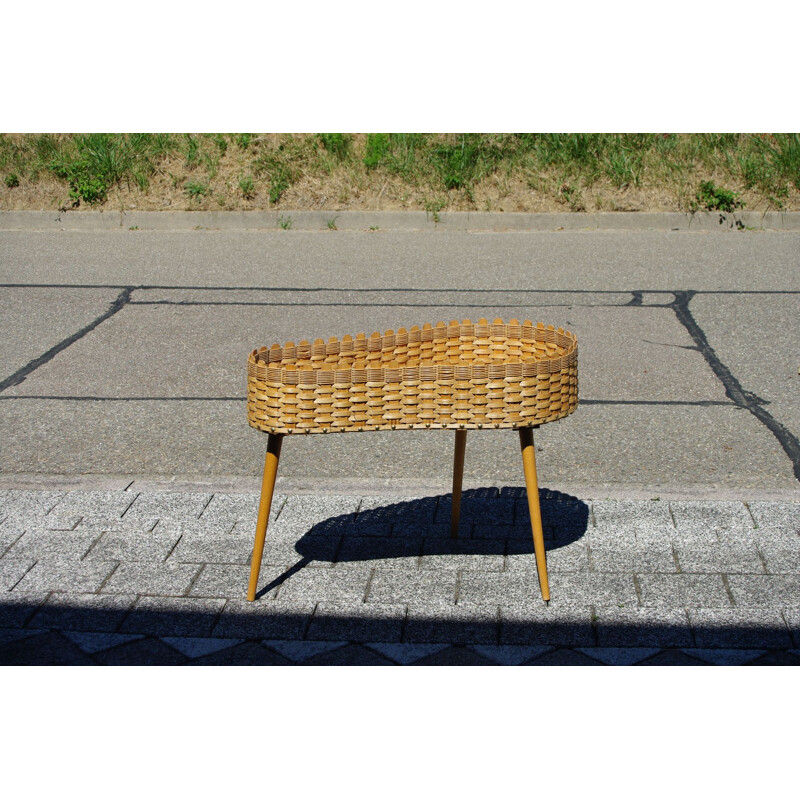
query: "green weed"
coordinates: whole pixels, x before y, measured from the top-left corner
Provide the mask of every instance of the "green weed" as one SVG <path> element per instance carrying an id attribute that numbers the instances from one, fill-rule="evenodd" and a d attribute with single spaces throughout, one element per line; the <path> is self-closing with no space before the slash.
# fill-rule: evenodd
<path id="1" fill-rule="evenodd" d="M 319 133 L 318 137 L 324 148 L 338 159 L 343 160 L 348 156 L 352 138 L 349 134 L 337 133 Z"/>
<path id="2" fill-rule="evenodd" d="M 698 208 L 706 210 L 717 210 L 729 213 L 744 205 L 733 192 L 717 186 L 711 181 L 702 181 L 700 187 L 696 194 L 695 210 Z"/>
<path id="3" fill-rule="evenodd" d="M 194 181 L 193 181 L 186 184 L 185 189 L 186 193 L 193 199 L 199 200 L 200 198 L 210 194 L 210 187 L 206 184 Z"/>
<path id="4" fill-rule="evenodd" d="M 11 172 L 6 175 L 4 180 L 5 184 L 8 188 L 14 188 L 19 186 L 19 176 L 15 172 Z"/>
<path id="5" fill-rule="evenodd" d="M 337 230 L 336 221 L 337 217 L 334 217 L 327 220 L 327 228 L 330 230 Z"/>
<path id="6" fill-rule="evenodd" d="M 293 224 L 291 217 L 281 215 L 278 219 L 278 224 L 281 229 L 285 230 L 289 230 L 292 228 Z"/>
<path id="7" fill-rule="evenodd" d="M 250 200 L 255 196 L 255 185 L 252 176 L 241 176 L 238 182 L 238 186 L 244 198 Z"/>

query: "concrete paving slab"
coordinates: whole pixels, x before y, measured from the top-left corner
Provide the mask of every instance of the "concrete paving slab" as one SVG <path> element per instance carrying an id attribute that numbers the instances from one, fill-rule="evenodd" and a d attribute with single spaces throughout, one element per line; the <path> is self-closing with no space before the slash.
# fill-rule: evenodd
<path id="1" fill-rule="evenodd" d="M 594 618 L 598 644 L 602 647 L 649 647 L 666 648 L 691 646 L 694 642 L 686 611 L 679 608 L 623 608 L 607 606 L 595 609 Z"/>
<path id="2" fill-rule="evenodd" d="M 121 632 L 147 635 L 200 637 L 210 635 L 225 604 L 225 599 L 209 599 L 178 597 L 139 597 L 120 628 Z"/>
<path id="3" fill-rule="evenodd" d="M 13 629 L 20 628 L 28 624 L 31 619 L 48 597 L 47 591 L 34 591 L 27 592 L 23 591 L 17 592 L 3 591 L 0 595 L 0 628 L 7 629 Z"/>
<path id="4" fill-rule="evenodd" d="M 116 632 L 137 598 L 135 594 L 113 596 L 81 593 L 57 592 L 49 595 L 30 622 L 34 627 L 74 631 L 103 632 Z"/>
<path id="5" fill-rule="evenodd" d="M 789 631 L 779 611 L 772 609 L 716 609 L 688 609 L 689 616 L 696 642 L 698 647 L 733 648 L 787 648 L 792 646 Z"/>
<path id="6" fill-rule="evenodd" d="M 125 561 L 119 567 L 102 587 L 102 593 L 120 593 L 124 594 L 134 592 L 145 594 L 176 596 L 184 595 L 191 586 L 200 569 L 196 564 L 185 564 L 141 562 Z M 90 565 L 96 563 L 86 561 L 81 564 Z"/>
<path id="7" fill-rule="evenodd" d="M 181 538 L 179 534 L 167 532 L 150 532 L 145 535 L 138 536 L 129 531 L 111 531 L 107 532 L 96 538 L 91 548 L 85 555 L 86 560 L 158 562 L 164 562 L 173 551 Z"/>
<path id="8" fill-rule="evenodd" d="M 238 636 L 242 637 L 287 640 L 302 640 L 309 623 L 316 604 L 314 601 L 303 600 L 297 601 L 276 600 L 268 597 L 264 597 L 248 603 L 245 599 L 232 599 L 227 602 L 213 632 L 215 637 Z"/>
<path id="9" fill-rule="evenodd" d="M 458 575 L 455 571 L 439 572 L 408 570 L 376 569 L 368 587 L 365 598 L 367 603 L 389 604 L 405 604 L 420 607 L 427 605 L 453 604 L 455 600 Z"/>
<path id="10" fill-rule="evenodd" d="M 47 591 L 67 593 L 82 592 L 96 593 L 119 565 L 118 562 L 106 562 L 94 561 L 90 562 L 54 560 L 37 562 L 14 587 L 14 591 L 26 592 Z"/>
<path id="11" fill-rule="evenodd" d="M 317 604 L 306 635 L 307 640 L 346 641 L 365 641 L 376 640 L 389 642 L 401 640 L 406 613 L 406 606 L 402 604 L 366 604 L 362 602 L 321 601 Z"/>
<path id="12" fill-rule="evenodd" d="M 402 641 L 412 643 L 428 643 L 445 642 L 453 644 L 499 644 L 499 626 L 500 622 L 499 609 L 495 606 L 458 606 L 443 602 L 438 604 L 424 603 L 409 603 Z"/>
<path id="13" fill-rule="evenodd" d="M 23 384 L 7 389 L 8 396 L 70 396 L 111 398 L 172 397 L 195 398 L 230 398 L 244 396 L 246 355 L 255 347 L 291 340 L 366 332 L 476 316 L 476 309 L 461 305 L 435 306 L 427 294 L 399 295 L 392 307 L 340 305 L 281 306 L 227 305 L 223 296 L 212 306 L 140 305 L 134 300 L 94 331 L 36 370 Z M 671 309 L 633 306 L 613 307 L 518 305 L 510 308 L 490 305 L 479 308 L 477 317 L 530 319 L 568 328 L 578 336 L 582 359 L 581 390 L 585 396 L 601 400 L 698 401 L 726 402 L 723 389 Z M 197 369 L 197 353 L 202 353 L 202 370 Z"/>
<path id="14" fill-rule="evenodd" d="M 754 393 L 765 402 L 764 409 L 797 436 L 800 435 L 800 378 L 798 374 L 800 346 L 800 332 L 797 325 L 789 322 L 800 317 L 800 294 L 756 294 L 748 296 L 747 303 L 737 294 L 708 296 L 700 295 L 692 299 L 690 308 L 694 317 L 702 328 L 720 360 L 732 371 L 745 391 Z"/>
<path id="15" fill-rule="evenodd" d="M 552 605 L 519 603 L 512 605 L 503 604 L 500 608 L 501 625 L 500 632 L 500 645 L 523 645 L 557 647 L 590 646 L 595 645 L 595 635 L 592 624 L 592 610 L 590 606 L 581 604 L 573 605 L 564 603 L 559 606 Z"/>
<path id="16" fill-rule="evenodd" d="M 91 322 L 105 313 L 120 293 L 118 289 L 80 288 L 70 289 L 47 287 L 7 287 L 0 287 L 0 318 L 2 322 L 2 335 L 0 339 L 0 382 L 4 380 L 66 339 L 74 335 Z"/>
<path id="17" fill-rule="evenodd" d="M 644 607 L 687 608 L 697 608 L 710 607 L 717 608 L 730 607 L 732 603 L 720 574 L 681 574 L 677 575 L 659 574 L 642 574 L 637 576 L 637 582 L 641 594 L 640 605 Z"/>
<path id="18" fill-rule="evenodd" d="M 57 560 L 80 560 L 85 556 L 100 537 L 94 532 L 53 531 L 30 529 L 9 550 L 5 557 L 13 559 L 30 559 L 38 561 Z"/>

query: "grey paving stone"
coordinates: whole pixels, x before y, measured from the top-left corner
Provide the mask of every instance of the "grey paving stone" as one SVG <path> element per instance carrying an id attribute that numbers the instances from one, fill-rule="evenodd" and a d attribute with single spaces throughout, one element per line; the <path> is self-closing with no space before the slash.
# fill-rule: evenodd
<path id="1" fill-rule="evenodd" d="M 754 525 L 751 517 L 743 503 L 732 501 L 671 501 L 669 504 L 675 520 L 677 537 L 690 537 L 699 541 L 709 540 L 752 532 Z"/>
<path id="2" fill-rule="evenodd" d="M 4 592 L 13 589 L 34 565 L 35 561 L 29 558 L 23 559 L 4 557 L 0 560 L 0 591 Z"/>
<path id="3" fill-rule="evenodd" d="M 375 569 L 366 599 L 366 603 L 395 603 L 419 606 L 455 603 L 457 575 L 453 570 L 445 572 Z"/>
<path id="4" fill-rule="evenodd" d="M 27 628 L 25 629 L 19 628 L 0 628 L 0 648 L 7 644 L 27 638 L 47 633 L 47 630 Z"/>
<path id="5" fill-rule="evenodd" d="M 78 666 L 96 664 L 95 658 L 84 653 L 74 644 L 58 632 L 50 631 L 36 636 L 27 637 L 8 644 L 0 648 L 0 665 L 10 665 L 31 666 L 35 665 L 50 666 L 71 665 Z"/>
<path id="6" fill-rule="evenodd" d="M 285 666 L 292 665 L 292 662 L 274 651 L 255 642 L 246 642 L 209 655 L 195 658 L 188 662 L 188 666 Z"/>
<path id="7" fill-rule="evenodd" d="M 210 502 L 199 517 L 201 522 L 217 525 L 229 525 L 231 530 L 236 523 L 242 523 L 252 528 L 254 534 L 256 524 L 260 499 L 259 495 L 215 493 Z M 273 523 L 280 514 L 287 498 L 285 495 L 277 493 L 273 495 L 268 526 Z"/>
<path id="8" fill-rule="evenodd" d="M 703 666 L 708 665 L 707 662 L 691 656 L 680 650 L 666 650 L 640 662 L 639 665 L 650 666 Z"/>
<path id="9" fill-rule="evenodd" d="M 295 641 L 265 640 L 261 643 L 295 663 L 303 663 L 310 659 L 320 655 L 334 651 L 347 646 L 347 641 L 330 642 L 312 641 Z"/>
<path id="10" fill-rule="evenodd" d="M 686 611 L 682 609 L 664 608 L 616 608 L 604 607 L 595 610 L 595 623 L 598 646 L 615 648 L 624 647 L 648 647 L 663 648 L 691 646 L 694 642 Z"/>
<path id="11" fill-rule="evenodd" d="M 769 537 L 759 537 L 756 541 L 756 545 L 766 565 L 767 573 L 772 574 L 800 574 L 800 538 L 793 537 L 789 538 L 782 536 Z"/>
<path id="12" fill-rule="evenodd" d="M 419 538 L 398 538 L 356 537 L 349 534 L 342 539 L 336 562 L 336 568 L 369 568 L 415 570 L 419 568 L 420 558 L 422 552 L 423 540 Z"/>
<path id="13" fill-rule="evenodd" d="M 0 525 L 0 558 L 3 557 L 10 547 L 22 536 L 26 529 L 24 525 L 14 524 Z"/>
<path id="14" fill-rule="evenodd" d="M 710 607 L 718 608 L 732 605 L 731 604 L 720 574 L 681 574 L 677 575 L 659 574 L 643 574 L 636 576 L 641 590 L 641 607 L 687 608 Z"/>
<path id="15" fill-rule="evenodd" d="M 392 529 L 392 536 L 405 539 L 425 538 L 430 539 L 449 539 L 451 536 L 449 524 L 437 524 L 430 522 L 413 521 L 409 522 L 396 523 Z M 460 519 L 457 539 L 466 540 L 473 538 L 473 522 Z"/>
<path id="16" fill-rule="evenodd" d="M 593 647 L 589 648 L 576 648 L 585 655 L 606 665 L 619 666 L 627 666 L 634 665 L 660 652 L 660 648 L 636 647 Z"/>
<path id="17" fill-rule="evenodd" d="M 467 569 L 497 572 L 504 571 L 505 559 L 504 555 L 505 547 L 504 543 L 493 540 L 432 539 L 424 539 L 420 568 L 424 570 L 456 570 Z"/>
<path id="18" fill-rule="evenodd" d="M 608 539 L 602 540 L 594 539 L 588 544 L 593 569 L 597 572 L 656 573 L 676 573 L 678 569 L 673 553 L 671 540 L 667 540 L 643 542 L 639 540 L 632 542 L 617 543 Z"/>
<path id="19" fill-rule="evenodd" d="M 122 491 L 70 491 L 54 506 L 48 516 L 52 522 L 60 518 L 87 517 L 105 518 L 109 520 L 119 520 L 137 498 L 137 493 Z"/>
<path id="20" fill-rule="evenodd" d="M 766 653 L 750 662 L 749 665 L 758 666 L 795 666 L 800 665 L 800 657 L 788 651 L 780 650 L 774 650 Z"/>
<path id="21" fill-rule="evenodd" d="M 759 529 L 764 528 L 773 528 L 791 534 L 800 532 L 800 503 L 754 502 L 749 502 L 748 507 Z"/>
<path id="22" fill-rule="evenodd" d="M 38 561 L 55 560 L 79 560 L 87 553 L 100 535 L 94 532 L 53 531 L 37 529 L 33 529 L 26 532 L 10 549 L 5 556 L 9 558 L 30 559 Z"/>
<path id="23" fill-rule="evenodd" d="M 235 526 L 228 522 L 221 521 L 217 522 L 203 519 L 177 518 L 159 519 L 152 529 L 153 532 L 164 534 L 168 533 L 179 535 L 207 536 L 212 537 L 225 536 L 235 532 L 241 535 L 247 534 L 252 541 L 255 531 L 255 523 L 247 529 L 236 531 Z"/>
<path id="24" fill-rule="evenodd" d="M 64 497 L 66 492 L 14 490 L 0 490 L 0 507 L 4 516 L 8 519 L 20 520 L 45 517 Z"/>
<path id="25" fill-rule="evenodd" d="M 775 608 L 800 606 L 800 575 L 738 575 L 730 574 L 727 579 L 737 607 L 770 607 Z"/>
<path id="26" fill-rule="evenodd" d="M 184 597 L 140 597 L 120 627 L 120 632 L 153 635 L 161 637 L 168 636 L 208 636 L 225 604 L 225 599 L 188 598 Z"/>
<path id="27" fill-rule="evenodd" d="M 484 524 L 512 525 L 515 519 L 515 499 L 495 497 L 496 498 L 473 497 L 469 496 L 469 492 L 465 491 L 462 496 L 460 515 L 465 521 L 474 523 L 478 521 Z M 452 499 L 449 495 L 440 499 L 433 522 L 441 524 L 450 524 L 452 511 Z"/>
<path id="28" fill-rule="evenodd" d="M 142 637 L 137 635 L 133 635 L 113 633 L 93 632 L 61 630 L 62 635 L 78 646 L 82 652 L 90 655 L 104 651 L 116 646 L 134 641 Z"/>
<path id="29" fill-rule="evenodd" d="M 471 538 L 478 540 L 491 540 L 499 542 L 513 541 L 517 544 L 532 543 L 532 530 L 529 524 L 511 525 L 513 524 L 488 524 L 477 520 L 472 527 Z"/>
<path id="30" fill-rule="evenodd" d="M 270 537 L 268 530 L 263 555 L 263 562 L 277 564 L 286 563 L 293 563 L 302 557 L 318 563 L 320 566 L 331 567 L 334 561 L 343 537 L 339 534 L 332 533 L 325 536 L 307 536 L 296 541 Z"/>
<path id="31" fill-rule="evenodd" d="M 472 650 L 498 664 L 506 666 L 516 666 L 527 662 L 542 655 L 553 648 L 546 646 L 527 646 L 505 645 L 471 645 Z"/>
<path id="32" fill-rule="evenodd" d="M 317 604 L 306 636 L 307 640 L 342 640 L 363 642 L 371 640 L 390 641 L 400 641 L 406 610 L 405 604 L 371 604 L 347 602 L 333 602 L 323 601 Z"/>
<path id="33" fill-rule="evenodd" d="M 583 537 L 592 528 L 590 504 L 580 500 L 560 501 L 549 501 L 543 498 L 540 502 L 541 515 L 544 535 L 546 540 L 571 541 Z M 530 516 L 526 497 L 516 500 L 515 511 L 515 524 L 521 527 L 530 527 Z"/>
<path id="34" fill-rule="evenodd" d="M 252 602 L 244 600 L 231 600 L 227 602 L 212 633 L 216 637 L 232 637 L 289 640 L 302 639 L 307 628 L 315 606 L 315 602 L 309 601 L 293 602 L 270 598 L 263 598 Z"/>
<path id="35" fill-rule="evenodd" d="M 183 533 L 174 549 L 169 555 L 169 562 L 191 563 L 249 564 L 252 554 L 254 539 L 253 535 L 233 534 L 228 534 L 212 536 L 194 533 Z"/>
<path id="36" fill-rule="evenodd" d="M 526 663 L 532 666 L 603 666 L 602 662 L 583 653 L 575 650 L 565 649 L 550 650 L 549 652 Z"/>
<path id="37" fill-rule="evenodd" d="M 416 666 L 498 666 L 495 662 L 475 651 L 472 647 L 461 645 L 450 646 L 432 655 L 423 657 L 412 664 Z"/>
<path id="38" fill-rule="evenodd" d="M 303 662 L 303 666 L 396 666 L 393 662 L 359 643 L 350 643 L 336 649 L 307 659 Z"/>
<path id="39" fill-rule="evenodd" d="M 592 537 L 621 536 L 627 539 L 632 535 L 637 539 L 648 542 L 669 541 L 675 530 L 668 503 L 661 501 L 596 500 L 591 503 L 596 530 L 591 532 Z"/>
<path id="40" fill-rule="evenodd" d="M 84 561 L 52 561 L 37 562 L 15 588 L 15 591 L 52 591 L 65 593 L 88 592 L 97 592 L 106 580 L 118 566 L 118 562 Z"/>
<path id="41" fill-rule="evenodd" d="M 786 623 L 794 642 L 795 647 L 800 646 L 800 607 L 796 605 L 790 607 L 781 609 L 782 615 Z"/>
<path id="42" fill-rule="evenodd" d="M 765 650 L 747 649 L 700 648 L 692 648 L 688 649 L 684 648 L 684 652 L 691 657 L 696 658 L 714 665 L 723 666 L 739 666 L 753 661 L 760 656 L 764 655 Z"/>
<path id="43" fill-rule="evenodd" d="M 131 666 L 158 666 L 181 665 L 186 663 L 186 657 L 162 642 L 157 638 L 144 638 L 106 650 L 93 656 L 97 663 L 106 665 Z"/>
<path id="44" fill-rule="evenodd" d="M 223 639 L 200 637 L 160 637 L 162 641 L 189 659 L 195 659 L 224 651 L 242 643 L 245 640 L 227 638 Z"/>
<path id="45" fill-rule="evenodd" d="M 675 542 L 675 550 L 682 573 L 731 573 L 764 574 L 764 565 L 754 544 L 744 541 L 736 543 L 729 541 L 696 543 L 684 540 Z"/>
<path id="46" fill-rule="evenodd" d="M 193 580 L 201 568 L 197 565 L 189 564 L 146 562 L 123 562 L 102 588 L 102 593 L 129 593 L 180 596 L 185 594 L 189 589 Z M 88 565 L 95 562 L 81 562 Z"/>
<path id="47" fill-rule="evenodd" d="M 587 547 L 585 541 L 580 540 L 559 547 L 552 544 L 546 545 L 546 555 L 548 574 L 552 572 L 590 572 L 590 566 Z M 507 571 L 521 571 L 530 572 L 536 568 L 533 541 L 528 537 L 524 540 L 508 541 L 505 567 Z"/>
<path id="48" fill-rule="evenodd" d="M 360 498 L 357 520 L 360 524 L 406 524 L 410 522 L 434 522 L 440 498 L 436 496 L 403 497 L 400 501 L 396 496 L 388 495 L 386 496 L 368 496 Z"/>
<path id="49" fill-rule="evenodd" d="M 714 647 L 729 648 L 788 648 L 793 645 L 785 622 L 778 609 L 766 609 L 720 608 L 718 609 L 689 609 L 689 615 L 695 637 L 696 646 L 700 648 Z"/>
<path id="50" fill-rule="evenodd" d="M 3 592 L 0 596 L 0 628 L 19 628 L 28 624 L 39 607 L 43 604 L 47 597 L 47 592 L 40 591 L 27 593 L 19 592 Z"/>
<path id="51" fill-rule="evenodd" d="M 445 603 L 439 604 L 409 605 L 402 641 L 412 643 L 424 643 L 445 642 L 453 644 L 498 644 L 499 628 L 499 616 L 497 607 L 472 605 L 458 606 Z"/>
<path id="52" fill-rule="evenodd" d="M 128 517 L 119 517 L 107 514 L 93 514 L 82 517 L 75 529 L 77 531 L 92 531 L 103 532 L 114 531 L 136 533 L 146 533 L 154 530 L 159 523 L 159 519 L 155 517 L 146 518 Z"/>
<path id="53" fill-rule="evenodd" d="M 356 569 L 341 570 L 319 569 L 304 569 L 288 577 L 280 586 L 279 595 L 281 599 L 300 601 L 311 601 L 316 602 L 333 600 L 359 602 L 363 601 L 372 571 L 366 568 L 362 570 Z"/>
<path id="54" fill-rule="evenodd" d="M 209 564 L 204 567 L 192 585 L 189 596 L 196 597 L 231 598 L 245 597 L 249 581 L 250 567 L 246 565 L 233 565 Z M 259 583 L 259 589 L 263 590 L 274 576 L 262 566 Z M 267 589 L 267 595 L 274 596 L 277 592 L 277 588 Z M 196 567 L 197 565 L 185 565 Z"/>
<path id="55" fill-rule="evenodd" d="M 321 534 L 334 528 L 342 528 L 353 522 L 355 518 L 355 513 L 360 503 L 360 498 L 355 496 L 311 495 L 291 495 L 287 500 L 275 525 L 279 526 L 283 524 L 296 524 L 300 523 L 310 528 L 317 528 L 316 532 Z M 322 524 L 328 522 L 327 526 Z"/>
<path id="56" fill-rule="evenodd" d="M 128 508 L 124 515 L 126 519 L 146 519 L 155 518 L 161 520 L 172 519 L 197 519 L 212 499 L 212 495 L 208 493 L 176 492 L 140 492 L 134 501 Z"/>
<path id="57" fill-rule="evenodd" d="M 108 595 L 65 593 L 53 593 L 36 613 L 31 622 L 35 627 L 79 631 L 113 632 L 117 630 L 136 599 L 136 595 Z"/>
<path id="58" fill-rule="evenodd" d="M 376 643 L 371 642 L 364 645 L 375 650 L 400 665 L 409 665 L 423 658 L 442 651 L 449 647 L 448 643 L 421 644 L 389 642 Z"/>
<path id="59" fill-rule="evenodd" d="M 562 604 L 558 606 L 551 604 L 547 606 L 542 603 L 528 603 L 530 604 L 500 605 L 501 626 L 500 631 L 500 645 L 521 645 L 554 647 L 591 646 L 595 645 L 595 636 L 592 625 L 592 609 L 588 606 Z"/>
<path id="60" fill-rule="evenodd" d="M 616 605 L 620 603 L 630 606 L 637 606 L 636 591 L 632 576 L 607 573 L 584 573 L 554 572 L 548 575 L 550 587 L 550 607 L 562 604 L 573 605 Z M 503 605 L 532 604 L 543 603 L 537 572 L 533 568 L 526 572 L 522 570 L 503 573 L 482 573 L 471 571 L 462 571 L 459 589 L 459 602 L 485 603 Z"/>
<path id="61" fill-rule="evenodd" d="M 99 559 L 109 561 L 115 560 L 130 562 L 163 562 L 172 551 L 181 536 L 173 533 L 158 533 L 154 531 L 147 533 L 139 533 L 112 531 L 103 534 L 86 555 L 84 559 L 89 560 Z"/>

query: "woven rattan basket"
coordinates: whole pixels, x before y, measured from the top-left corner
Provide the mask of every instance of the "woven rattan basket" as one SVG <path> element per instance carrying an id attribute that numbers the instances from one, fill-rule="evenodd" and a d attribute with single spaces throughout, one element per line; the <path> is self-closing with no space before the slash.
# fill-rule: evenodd
<path id="1" fill-rule="evenodd" d="M 567 416 L 578 406 L 577 342 L 572 333 L 539 323 L 495 320 L 491 325 L 482 318 L 476 325 L 469 321 L 418 326 L 353 338 L 292 342 L 252 351 L 248 361 L 248 419 L 251 426 L 267 432 L 285 434 L 399 429 L 440 428 L 464 429 L 532 427 Z"/>
<path id="2" fill-rule="evenodd" d="M 578 406 L 577 342 L 572 333 L 539 323 L 495 320 L 491 325 L 483 318 L 476 325 L 469 321 L 417 326 L 352 338 L 293 342 L 252 351 L 248 361 L 248 424 L 269 434 L 247 598 L 254 601 L 283 438 L 287 435 L 354 431 L 455 428 L 451 536 L 457 538 L 467 429 L 515 428 L 519 431 L 535 554 L 542 599 L 550 600 L 540 508 L 532 428 L 567 416 Z"/>

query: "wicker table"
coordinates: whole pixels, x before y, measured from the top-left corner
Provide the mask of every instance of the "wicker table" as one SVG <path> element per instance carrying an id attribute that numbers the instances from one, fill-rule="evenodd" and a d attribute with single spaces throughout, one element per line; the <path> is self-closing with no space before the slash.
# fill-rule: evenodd
<path id="1" fill-rule="evenodd" d="M 252 351 L 248 360 L 248 424 L 269 434 L 247 599 L 255 598 L 282 442 L 285 435 L 407 429 L 455 429 L 451 535 L 457 536 L 467 429 L 510 428 L 519 432 L 537 568 L 543 600 L 550 601 L 532 429 L 569 415 L 577 406 L 577 339 L 568 331 L 539 323 L 495 320 L 491 325 L 484 318 L 474 325 L 469 320 L 410 328 L 339 339 L 292 342 Z"/>

